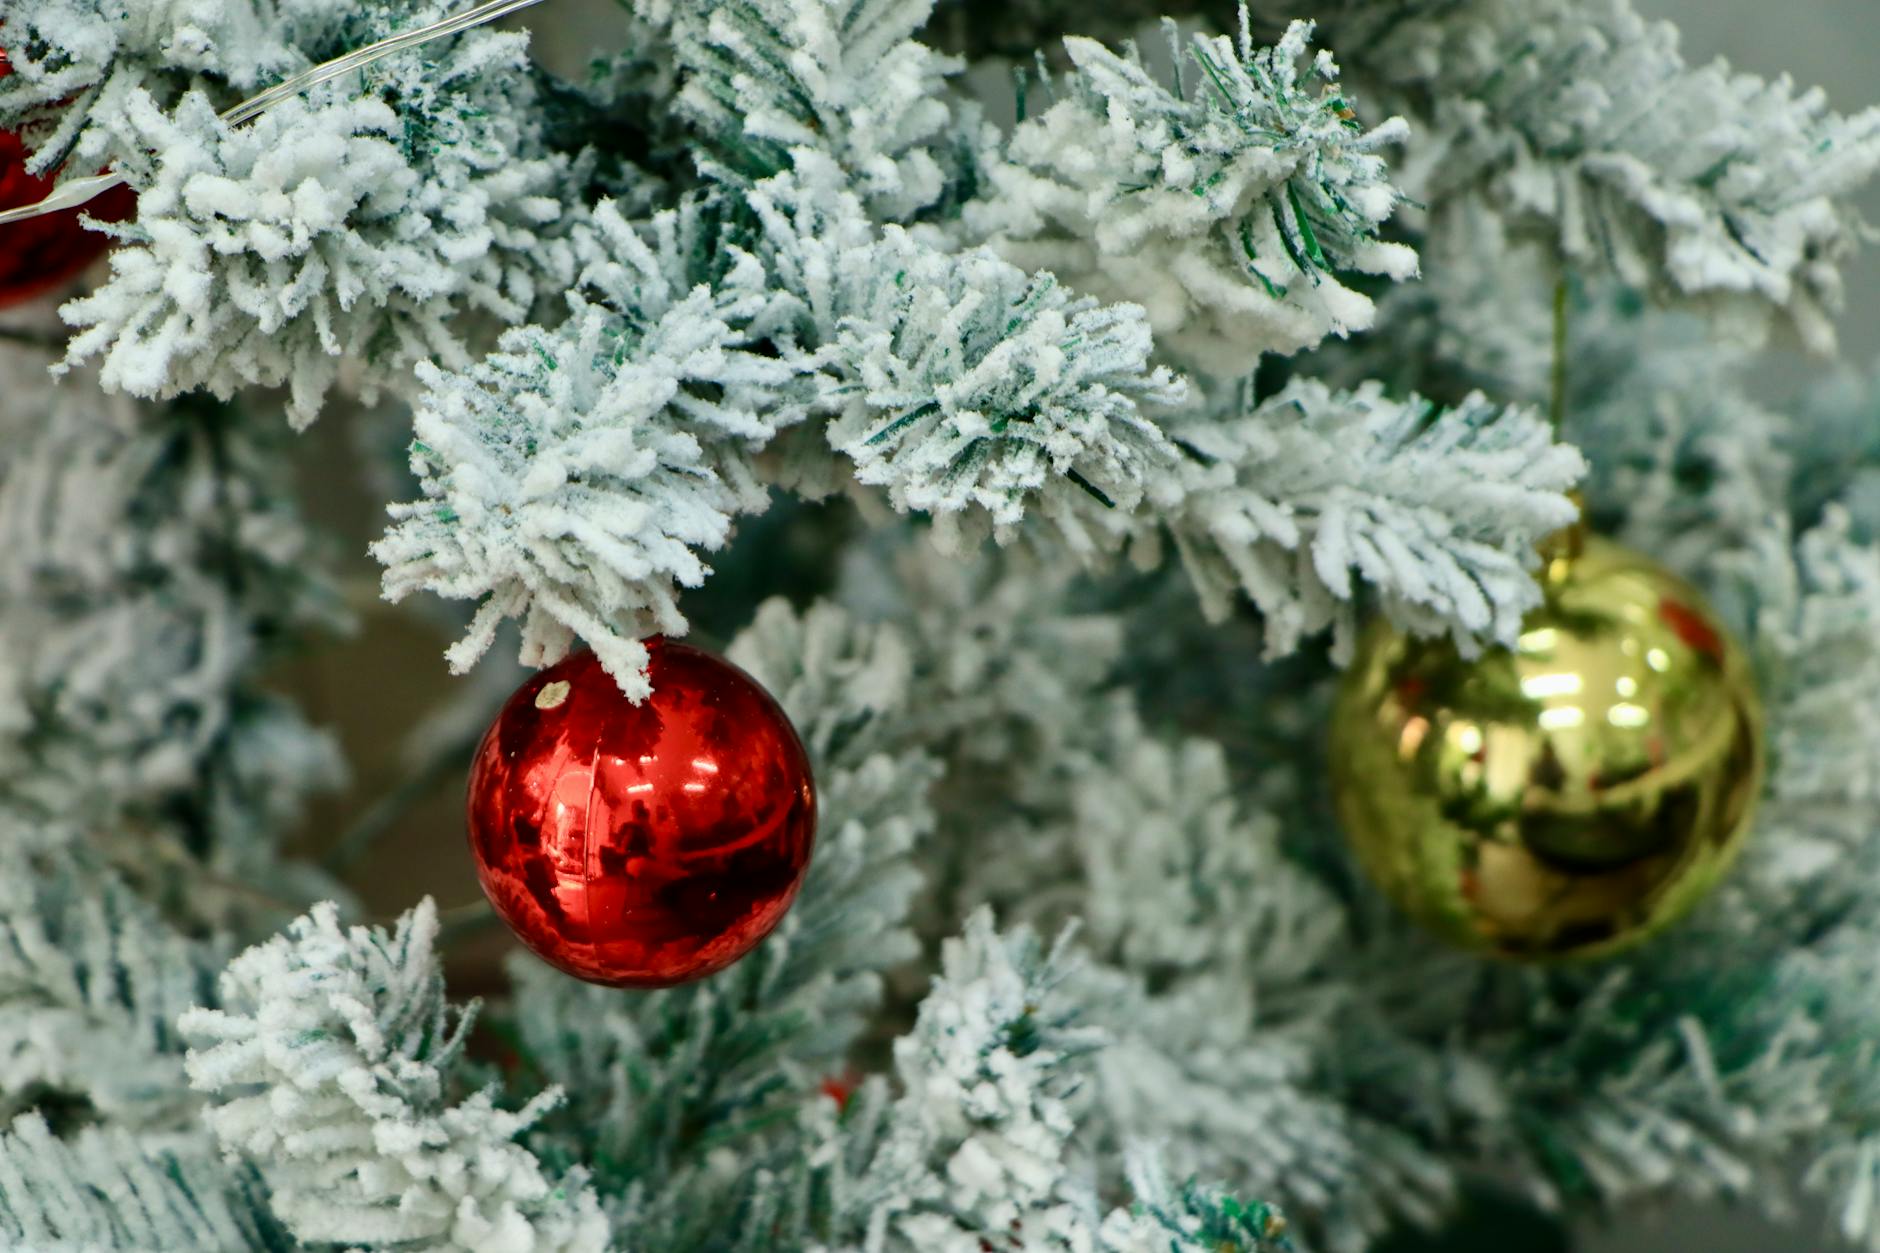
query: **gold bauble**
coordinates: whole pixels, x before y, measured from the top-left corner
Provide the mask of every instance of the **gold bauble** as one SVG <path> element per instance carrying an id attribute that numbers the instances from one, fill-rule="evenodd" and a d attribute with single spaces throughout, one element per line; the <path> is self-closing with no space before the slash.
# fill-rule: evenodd
<path id="1" fill-rule="evenodd" d="M 1677 918 L 1706 893 L 1732 861 L 1743 841 L 1762 784 L 1763 716 L 1746 656 L 1694 587 L 1634 551 L 1572 529 L 1543 549 L 1543 603 L 1525 619 L 1517 645 L 1465 660 L 1448 641 L 1412 638 L 1380 621 L 1371 625 L 1342 684 L 1332 722 L 1331 768 L 1336 810 L 1358 857 L 1384 892 L 1435 932 L 1466 949 L 1503 958 L 1542 959 L 1606 955 L 1639 941 Z"/>

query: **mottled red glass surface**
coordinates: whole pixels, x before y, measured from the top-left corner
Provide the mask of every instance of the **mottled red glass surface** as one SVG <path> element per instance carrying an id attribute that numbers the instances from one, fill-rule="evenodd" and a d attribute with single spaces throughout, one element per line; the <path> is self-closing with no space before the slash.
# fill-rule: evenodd
<path id="1" fill-rule="evenodd" d="M 112 242 L 105 234 L 84 229 L 79 220 L 82 212 L 102 220 L 117 221 L 130 216 L 136 200 L 128 188 L 120 186 L 99 196 L 82 209 L 71 209 L 0 227 L 0 309 L 18 304 L 67 281 L 98 257 Z M 29 153 L 17 134 L 0 130 L 0 210 L 40 202 L 52 189 L 54 180 L 29 175 L 24 166 Z M 12 72 L 0 50 L 0 79 Z"/>
<path id="2" fill-rule="evenodd" d="M 784 712 L 753 679 L 724 659 L 672 641 L 650 640 L 652 696 L 637 707 L 629 703 L 589 651 L 531 677 L 510 699 L 480 744 L 467 787 L 469 837 L 484 891 L 501 916 L 530 948 L 554 966 L 585 980 L 618 986 L 661 987 L 709 975 L 740 958 L 777 925 L 797 892 L 811 854 L 815 824 L 814 790 L 807 754 Z"/>

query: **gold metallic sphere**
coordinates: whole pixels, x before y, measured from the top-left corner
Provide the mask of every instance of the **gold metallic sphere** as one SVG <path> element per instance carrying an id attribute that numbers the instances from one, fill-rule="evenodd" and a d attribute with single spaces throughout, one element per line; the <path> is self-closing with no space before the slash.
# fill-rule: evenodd
<path id="1" fill-rule="evenodd" d="M 1332 723 L 1331 766 L 1335 806 L 1358 857 L 1383 891 L 1435 932 L 1467 950 L 1516 960 L 1603 956 L 1634 944 L 1676 919 L 1707 892 L 1739 852 L 1760 790 L 1764 762 L 1762 714 L 1746 656 L 1694 588 L 1643 556 L 1575 529 L 1549 542 L 1541 578 L 1546 600 L 1526 618 L 1517 646 L 1466 661 L 1447 640 L 1412 639 L 1380 620 L 1370 627 L 1340 690 Z"/>

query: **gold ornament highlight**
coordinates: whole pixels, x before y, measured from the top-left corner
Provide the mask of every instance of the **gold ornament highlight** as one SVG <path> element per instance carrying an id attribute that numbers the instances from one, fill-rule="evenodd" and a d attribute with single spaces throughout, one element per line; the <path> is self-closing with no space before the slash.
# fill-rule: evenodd
<path id="1" fill-rule="evenodd" d="M 1411 638 L 1381 620 L 1371 625 L 1341 688 L 1332 721 L 1331 765 L 1335 807 L 1361 862 L 1387 895 L 1440 936 L 1482 954 L 1519 960 L 1603 956 L 1635 944 L 1679 917 L 1709 890 L 1740 850 L 1762 784 L 1763 717 L 1746 656 L 1695 589 L 1648 558 L 1575 527 L 1550 540 L 1543 553 L 1544 603 L 1527 617 L 1517 645 L 1466 661 L 1448 641 Z"/>

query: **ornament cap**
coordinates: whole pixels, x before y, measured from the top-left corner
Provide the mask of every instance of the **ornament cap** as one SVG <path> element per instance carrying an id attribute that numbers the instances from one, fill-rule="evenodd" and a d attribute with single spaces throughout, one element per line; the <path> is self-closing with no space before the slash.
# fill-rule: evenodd
<path id="1" fill-rule="evenodd" d="M 1544 589 L 1559 586 L 1568 579 L 1572 563 L 1581 556 L 1585 549 L 1588 535 L 1583 494 L 1576 488 L 1567 494 L 1576 511 L 1576 519 L 1542 539 L 1537 546 L 1542 563 L 1538 577 Z"/>

